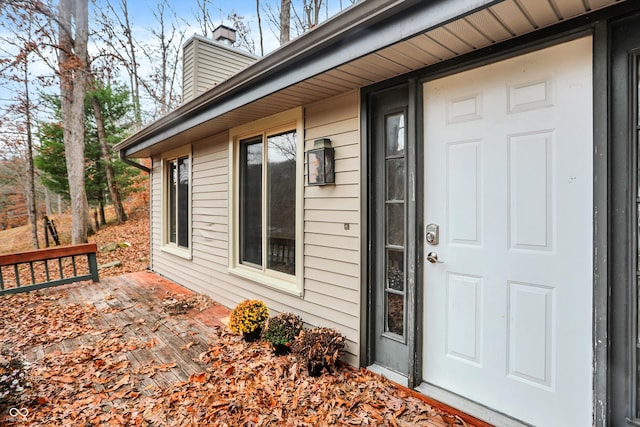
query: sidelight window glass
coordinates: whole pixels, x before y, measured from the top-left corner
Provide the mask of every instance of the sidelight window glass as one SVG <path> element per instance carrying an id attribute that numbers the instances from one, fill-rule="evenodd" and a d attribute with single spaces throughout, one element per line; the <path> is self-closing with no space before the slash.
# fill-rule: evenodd
<path id="1" fill-rule="evenodd" d="M 385 139 L 385 214 L 385 272 L 384 305 L 385 333 L 398 337 L 404 337 L 406 296 L 405 277 L 405 192 L 406 182 L 405 165 L 406 161 L 405 156 L 405 115 L 403 111 L 385 116 Z"/>

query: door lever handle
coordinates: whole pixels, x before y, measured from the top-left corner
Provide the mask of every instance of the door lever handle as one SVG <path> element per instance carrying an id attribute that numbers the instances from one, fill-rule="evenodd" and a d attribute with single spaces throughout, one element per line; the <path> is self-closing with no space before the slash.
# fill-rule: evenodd
<path id="1" fill-rule="evenodd" d="M 438 260 L 438 254 L 435 252 L 429 252 L 426 257 L 429 262 L 433 264 L 439 263 L 443 263 L 443 262 Z"/>

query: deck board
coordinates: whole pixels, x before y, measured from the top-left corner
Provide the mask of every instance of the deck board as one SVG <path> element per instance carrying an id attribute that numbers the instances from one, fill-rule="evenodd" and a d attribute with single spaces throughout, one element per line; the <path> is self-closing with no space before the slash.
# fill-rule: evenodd
<path id="1" fill-rule="evenodd" d="M 67 339 L 56 341 L 56 335 L 52 335 L 46 345 L 37 340 L 21 349 L 29 361 L 51 367 L 53 382 L 60 382 L 61 390 L 68 388 L 69 376 L 75 378 L 76 393 L 98 399 L 102 414 L 117 413 L 125 408 L 131 409 L 132 399 L 142 403 L 135 410 L 153 410 L 154 405 L 175 405 L 170 396 L 200 381 L 201 375 L 212 369 L 209 353 L 219 345 L 220 328 L 231 311 L 213 301 L 210 307 L 195 307 L 182 314 L 171 311 L 162 301 L 169 297 L 174 299 L 189 298 L 195 304 L 200 304 L 200 296 L 153 273 L 140 272 L 114 277 L 105 278 L 99 283 L 83 282 L 41 291 L 46 294 L 56 292 L 54 302 L 62 307 L 74 304 L 73 315 L 69 322 L 79 319 L 76 330 L 72 324 L 55 324 Z M 175 406 L 176 420 L 171 410 L 164 422 L 180 424 L 186 419 Z M 446 426 L 444 419 L 437 416 L 422 425 Z M 73 365 L 76 358 L 80 364 L 94 364 L 83 370 Z M 465 415 L 465 419 L 473 421 L 471 425 L 482 426 L 488 425 Z M 62 399 L 63 405 L 62 411 L 72 410 L 72 404 Z M 72 326 L 72 334 L 63 326 Z M 84 315 L 78 317 L 78 310 Z"/>
<path id="2" fill-rule="evenodd" d="M 140 376 L 129 385 L 143 396 L 151 396 L 157 389 L 164 390 L 179 382 L 188 381 L 190 375 L 203 372 L 207 366 L 199 361 L 198 356 L 207 350 L 214 337 L 209 325 L 215 324 L 222 325 L 220 319 L 228 315 L 228 309 L 215 305 L 210 309 L 195 313 L 199 319 L 206 319 L 206 323 L 194 318 L 194 311 L 187 314 L 172 314 L 164 311 L 161 305 L 162 299 L 170 295 L 185 295 L 191 292 L 152 273 L 141 272 L 127 275 L 106 278 L 98 283 L 84 282 L 65 286 L 59 303 L 93 306 L 95 313 L 88 321 L 94 331 L 74 338 L 44 346 L 40 345 L 32 347 L 25 352 L 28 360 L 35 361 L 58 352 L 69 353 L 81 347 L 92 347 L 99 339 L 104 338 L 104 332 L 121 336 L 126 341 L 141 343 L 140 347 L 123 355 L 129 362 L 131 371 L 136 372 L 155 366 L 169 365 L 174 367 Z M 94 384 L 94 388 L 98 391 L 105 389 L 99 384 Z M 117 399 L 110 403 L 117 408 Z"/>

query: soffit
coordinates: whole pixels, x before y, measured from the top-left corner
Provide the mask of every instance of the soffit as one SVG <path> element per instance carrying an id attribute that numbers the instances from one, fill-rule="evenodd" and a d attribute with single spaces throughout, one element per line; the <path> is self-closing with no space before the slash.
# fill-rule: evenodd
<path id="1" fill-rule="evenodd" d="M 504 0 L 481 10 L 434 28 L 372 53 L 363 56 L 218 116 L 168 138 L 161 144 L 156 144 L 138 151 L 126 152 L 129 157 L 147 157 L 188 142 L 194 142 L 211 135 L 223 132 L 232 127 L 293 108 L 326 99 L 343 92 L 357 89 L 454 58 L 594 11 L 620 3 L 625 0 Z"/>
<path id="2" fill-rule="evenodd" d="M 328 94 L 369 85 L 454 58 L 527 33 L 616 4 L 623 0 L 506 0 L 465 17 L 461 18 L 345 64 L 288 89 L 294 92 L 302 85 L 312 85 Z M 311 94 L 298 100 L 311 101 L 320 99 Z"/>

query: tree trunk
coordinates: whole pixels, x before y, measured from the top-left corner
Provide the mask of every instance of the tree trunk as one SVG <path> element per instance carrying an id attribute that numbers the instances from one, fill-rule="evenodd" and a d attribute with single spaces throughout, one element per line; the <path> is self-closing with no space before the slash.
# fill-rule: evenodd
<path id="1" fill-rule="evenodd" d="M 136 52 L 129 17 L 127 0 L 121 0 L 121 4 L 124 17 L 124 23 L 125 27 L 124 30 L 127 41 L 127 48 L 129 51 L 129 56 L 131 60 L 130 69 L 131 90 L 132 94 L 135 120 L 136 126 L 136 130 L 140 128 L 142 123 L 140 99 L 140 87 L 138 73 L 138 64 L 136 58 Z"/>
<path id="2" fill-rule="evenodd" d="M 88 234 L 92 231 L 90 213 L 86 195 L 85 182 L 85 157 L 84 153 L 85 141 L 84 127 L 85 123 L 85 101 L 87 85 L 88 54 L 87 50 L 88 38 L 88 0 L 59 0 L 59 51 L 58 56 L 60 76 L 61 109 L 64 132 L 65 158 L 68 173 L 72 220 L 72 244 L 87 243 Z M 75 27 L 75 37 L 71 36 Z"/>
<path id="3" fill-rule="evenodd" d="M 264 51 L 263 34 L 261 22 L 260 7 L 260 0 L 256 0 L 256 8 L 258 27 L 259 33 L 260 51 L 260 55 L 264 57 Z"/>
<path id="4" fill-rule="evenodd" d="M 27 178 L 27 207 L 28 215 L 31 226 L 32 241 L 34 249 L 39 249 L 37 215 L 37 205 L 35 189 L 35 171 L 33 157 L 33 142 L 30 98 L 29 87 L 28 62 L 27 56 L 25 56 L 24 78 L 25 94 L 25 111 L 27 142 L 27 154 L 28 169 Z"/>
<path id="5" fill-rule="evenodd" d="M 286 43 L 290 40 L 290 20 L 291 0 L 281 0 L 280 21 L 280 45 L 284 45 Z"/>
<path id="6" fill-rule="evenodd" d="M 100 225 L 98 219 L 98 212 L 96 208 L 94 208 L 93 213 L 94 222 L 95 226 L 95 229 L 98 230 L 100 229 Z"/>
<path id="7" fill-rule="evenodd" d="M 107 223 L 106 221 L 105 208 L 104 197 L 101 192 L 99 203 L 100 224 L 100 225 L 104 227 Z"/>
<path id="8" fill-rule="evenodd" d="M 97 128 L 98 138 L 101 150 L 102 159 L 103 159 L 107 183 L 113 205 L 115 211 L 117 224 L 125 223 L 127 216 L 124 210 L 118 186 L 115 179 L 115 175 L 112 163 L 111 162 L 111 156 L 107 141 L 102 110 L 100 103 L 96 97 L 92 95 L 91 99 Z"/>
<path id="9" fill-rule="evenodd" d="M 47 217 L 52 216 L 51 196 L 47 187 L 44 187 L 45 197 L 45 213 Z"/>

